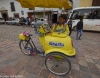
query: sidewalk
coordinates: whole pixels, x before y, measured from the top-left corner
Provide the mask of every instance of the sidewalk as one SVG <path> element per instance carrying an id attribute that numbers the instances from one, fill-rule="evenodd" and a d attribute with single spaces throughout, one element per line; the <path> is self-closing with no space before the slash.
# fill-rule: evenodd
<path id="1" fill-rule="evenodd" d="M 39 43 L 38 36 L 34 33 L 33 28 L 30 27 L 24 28 L 21 26 L 16 26 L 4 25 L 0 25 L 0 77 L 1 75 L 3 76 L 7 75 L 8 76 L 12 76 L 14 75 L 14 78 L 100 78 L 100 33 L 84 32 L 81 40 L 80 41 L 76 40 L 75 39 L 76 32 L 73 32 L 71 37 L 72 37 L 75 48 L 77 52 L 77 54 L 75 58 L 68 58 L 70 61 L 72 65 L 72 68 L 70 73 L 64 76 L 57 76 L 53 74 L 50 73 L 45 67 L 44 63 L 45 57 L 39 56 L 41 55 L 33 56 L 27 56 L 22 53 L 19 48 L 19 43 L 18 34 L 22 33 L 24 31 L 28 31 L 33 34 L 33 40 L 38 48 L 38 49 L 42 51 L 43 50 Z M 9 77 L 3 77 L 6 78 L 11 78 Z M 16 76 L 21 76 L 19 77 L 15 77 Z M 2 78 L 1 76 L 0 78 Z"/>

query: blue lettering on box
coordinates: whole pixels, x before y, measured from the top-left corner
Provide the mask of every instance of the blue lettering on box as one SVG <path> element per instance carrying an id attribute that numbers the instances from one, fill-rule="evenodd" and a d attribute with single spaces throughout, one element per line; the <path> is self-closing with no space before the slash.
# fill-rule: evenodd
<path id="1" fill-rule="evenodd" d="M 52 42 L 49 42 L 49 45 L 52 45 Z"/>
<path id="2" fill-rule="evenodd" d="M 49 42 L 49 45 L 56 47 L 64 47 L 64 44 L 60 42 Z"/>

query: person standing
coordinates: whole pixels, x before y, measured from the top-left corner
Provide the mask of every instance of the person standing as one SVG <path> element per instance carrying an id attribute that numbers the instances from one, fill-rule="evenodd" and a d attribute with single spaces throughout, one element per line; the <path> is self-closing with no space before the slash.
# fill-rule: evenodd
<path id="1" fill-rule="evenodd" d="M 79 22 L 77 24 L 77 29 L 76 40 L 79 40 L 77 39 L 81 40 L 81 38 L 83 31 L 83 18 L 81 18 Z M 80 32 L 80 36 L 79 34 Z"/>
<path id="2" fill-rule="evenodd" d="M 28 18 L 28 26 L 30 26 L 31 21 L 29 17 Z"/>
<path id="3" fill-rule="evenodd" d="M 26 19 L 23 17 L 22 21 L 23 27 L 23 29 L 26 25 Z"/>
<path id="4" fill-rule="evenodd" d="M 70 17 L 70 20 L 68 22 L 69 32 L 70 30 L 69 37 L 71 35 L 72 31 L 72 19 Z"/>
<path id="5" fill-rule="evenodd" d="M 30 23 L 30 18 L 28 16 L 26 19 L 26 27 L 28 25 L 29 27 Z"/>

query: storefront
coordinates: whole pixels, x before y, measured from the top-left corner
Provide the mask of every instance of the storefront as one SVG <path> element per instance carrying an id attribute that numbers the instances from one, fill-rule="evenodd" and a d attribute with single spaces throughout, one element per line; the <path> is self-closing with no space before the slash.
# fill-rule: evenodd
<path id="1" fill-rule="evenodd" d="M 42 10 L 40 11 L 38 11 L 28 12 L 28 17 L 30 17 L 33 22 L 34 17 L 35 18 L 44 18 L 43 14 L 44 16 L 44 11 Z M 48 10 L 46 11 L 45 12 L 45 19 L 51 19 L 51 14 L 53 13 L 49 10 Z"/>

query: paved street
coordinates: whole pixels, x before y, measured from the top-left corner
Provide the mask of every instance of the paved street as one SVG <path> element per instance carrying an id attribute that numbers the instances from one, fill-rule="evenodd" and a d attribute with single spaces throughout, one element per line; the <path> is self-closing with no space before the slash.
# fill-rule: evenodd
<path id="1" fill-rule="evenodd" d="M 24 28 L 21 26 L 17 26 L 11 25 L 13 26 L 7 25 L 0 25 L 0 74 L 4 76 L 14 76 L 12 75 L 18 76 L 22 76 L 20 77 L 13 77 L 16 78 L 100 78 L 100 33 L 88 32 L 84 32 L 82 38 L 82 40 L 75 40 L 75 38 L 76 32 L 73 32 L 71 37 L 72 37 L 75 49 L 76 49 L 77 53 L 76 57 L 74 58 L 67 58 L 70 60 L 72 67 L 71 72 L 68 74 L 64 76 L 57 76 L 53 74 L 52 74 L 45 68 L 44 63 L 45 57 L 39 56 L 41 55 L 33 56 L 27 56 L 22 53 L 19 48 L 19 43 L 18 34 L 19 34 L 26 30 L 33 34 L 33 40 L 40 51 L 42 48 L 39 43 L 38 38 L 38 36 L 34 33 L 33 28 L 29 27 Z M 5 77 L 4 78 L 8 78 L 9 77 Z M 3 77 L 0 77 L 1 78 L 3 78 Z"/>

